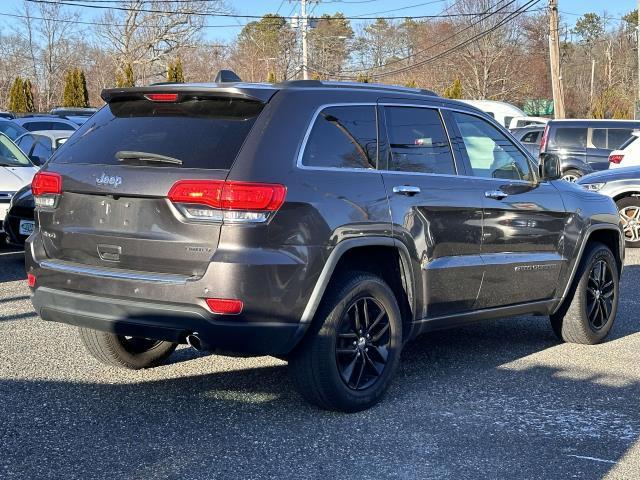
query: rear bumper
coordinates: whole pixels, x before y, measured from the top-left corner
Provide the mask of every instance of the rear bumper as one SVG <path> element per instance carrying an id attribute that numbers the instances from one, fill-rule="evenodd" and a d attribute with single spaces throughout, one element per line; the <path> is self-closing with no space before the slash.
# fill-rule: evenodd
<path id="1" fill-rule="evenodd" d="M 187 335 L 197 333 L 204 347 L 212 350 L 218 348 L 227 351 L 255 355 L 284 355 L 292 350 L 306 331 L 307 324 L 279 323 L 275 322 L 261 323 L 247 323 L 240 320 L 223 320 L 198 306 L 154 303 L 84 294 L 43 287 L 39 287 L 34 290 L 32 299 L 35 309 L 43 320 L 65 323 L 121 335 L 127 335 L 183 343 Z"/>

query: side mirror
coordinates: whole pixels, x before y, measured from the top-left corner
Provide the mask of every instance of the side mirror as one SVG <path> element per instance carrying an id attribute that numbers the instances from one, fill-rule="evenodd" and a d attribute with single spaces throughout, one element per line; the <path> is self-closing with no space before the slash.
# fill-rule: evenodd
<path id="1" fill-rule="evenodd" d="M 560 164 L 560 160 L 558 156 L 554 154 L 541 154 L 539 161 L 539 175 L 541 180 L 556 180 L 562 177 Z"/>

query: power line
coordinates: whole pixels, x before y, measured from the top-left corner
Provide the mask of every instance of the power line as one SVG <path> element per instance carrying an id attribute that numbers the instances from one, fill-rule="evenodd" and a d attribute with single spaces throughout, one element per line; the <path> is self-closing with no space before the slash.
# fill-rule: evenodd
<path id="1" fill-rule="evenodd" d="M 391 60 L 382 65 L 374 66 L 367 69 L 360 69 L 344 70 L 338 73 L 340 74 L 347 73 L 360 73 L 376 69 L 385 68 L 391 65 L 405 61 L 422 54 L 439 46 L 458 36 L 494 15 L 499 13 L 506 8 L 518 0 L 510 0 L 509 2 L 503 5 L 496 10 L 491 12 L 487 9 L 482 13 L 480 18 L 475 22 L 468 25 L 464 28 L 441 40 L 435 44 L 431 45 L 426 48 L 408 55 L 404 57 Z M 494 5 L 497 6 L 507 0 L 499 0 L 498 4 Z M 331 72 L 317 72 L 333 75 L 336 74 Z"/>
<path id="2" fill-rule="evenodd" d="M 131 7 L 87 4 L 85 0 L 81 0 L 85 3 L 72 3 L 77 0 L 25 0 L 30 3 L 60 5 L 103 10 L 112 10 L 162 14 L 165 15 L 170 15 L 178 13 L 184 15 L 189 15 L 209 17 L 222 17 L 248 19 L 262 19 L 265 15 L 245 15 L 239 14 L 192 11 L 184 11 L 174 12 L 165 10 L 136 8 Z M 410 17 L 413 19 L 455 18 L 458 17 L 473 17 L 482 14 L 477 12 L 473 13 L 461 13 L 434 15 L 416 15 Z M 377 20 L 381 19 L 386 20 L 403 20 L 407 18 L 406 16 L 343 16 L 338 20 Z M 297 18 L 292 16 L 282 17 L 285 21 Z M 334 18 L 326 16 L 326 20 L 333 20 Z"/>

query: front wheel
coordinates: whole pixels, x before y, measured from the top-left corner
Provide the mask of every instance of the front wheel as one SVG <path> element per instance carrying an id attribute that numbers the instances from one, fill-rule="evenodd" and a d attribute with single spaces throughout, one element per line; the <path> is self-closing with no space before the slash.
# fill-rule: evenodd
<path id="1" fill-rule="evenodd" d="M 400 309 L 394 293 L 382 279 L 371 274 L 353 272 L 334 281 L 322 303 L 309 335 L 291 359 L 289 364 L 296 387 L 306 400 L 324 409 L 351 412 L 367 409 L 379 401 L 388 388 L 399 361 L 402 342 L 402 325 Z"/>
<path id="2" fill-rule="evenodd" d="M 584 175 L 579 171 L 575 169 L 570 169 L 566 171 L 562 174 L 562 179 L 571 183 L 574 183 Z"/>
<path id="3" fill-rule="evenodd" d="M 625 197 L 616 202 L 619 213 L 623 226 L 626 246 L 632 248 L 640 248 L 640 197 Z"/>
<path id="4" fill-rule="evenodd" d="M 592 243 L 587 247 L 577 273 L 569 296 L 559 311 L 550 316 L 552 328 L 559 339 L 566 342 L 593 345 L 603 341 L 613 326 L 617 311 L 619 292 L 619 270 L 614 256 L 608 247 L 600 243 Z"/>
<path id="5" fill-rule="evenodd" d="M 171 342 L 135 337 L 122 336 L 86 328 L 78 328 L 81 340 L 90 355 L 106 365 L 135 370 L 154 367 L 160 364 L 171 355 L 178 345 Z"/>

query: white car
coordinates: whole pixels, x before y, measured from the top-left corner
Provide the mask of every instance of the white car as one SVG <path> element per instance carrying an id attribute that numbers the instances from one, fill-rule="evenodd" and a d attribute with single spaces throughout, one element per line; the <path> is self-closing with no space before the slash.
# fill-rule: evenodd
<path id="1" fill-rule="evenodd" d="M 38 170 L 21 150 L 5 135 L 0 133 L 0 237 L 4 236 L 3 224 L 12 196 L 20 189 L 26 185 L 30 184 L 35 174 Z"/>
<path id="2" fill-rule="evenodd" d="M 640 166 L 640 141 L 637 140 L 640 136 L 640 130 L 634 130 L 631 137 L 622 144 L 619 149 L 612 151 L 609 156 L 609 168 L 615 168 L 636 166 Z"/>

